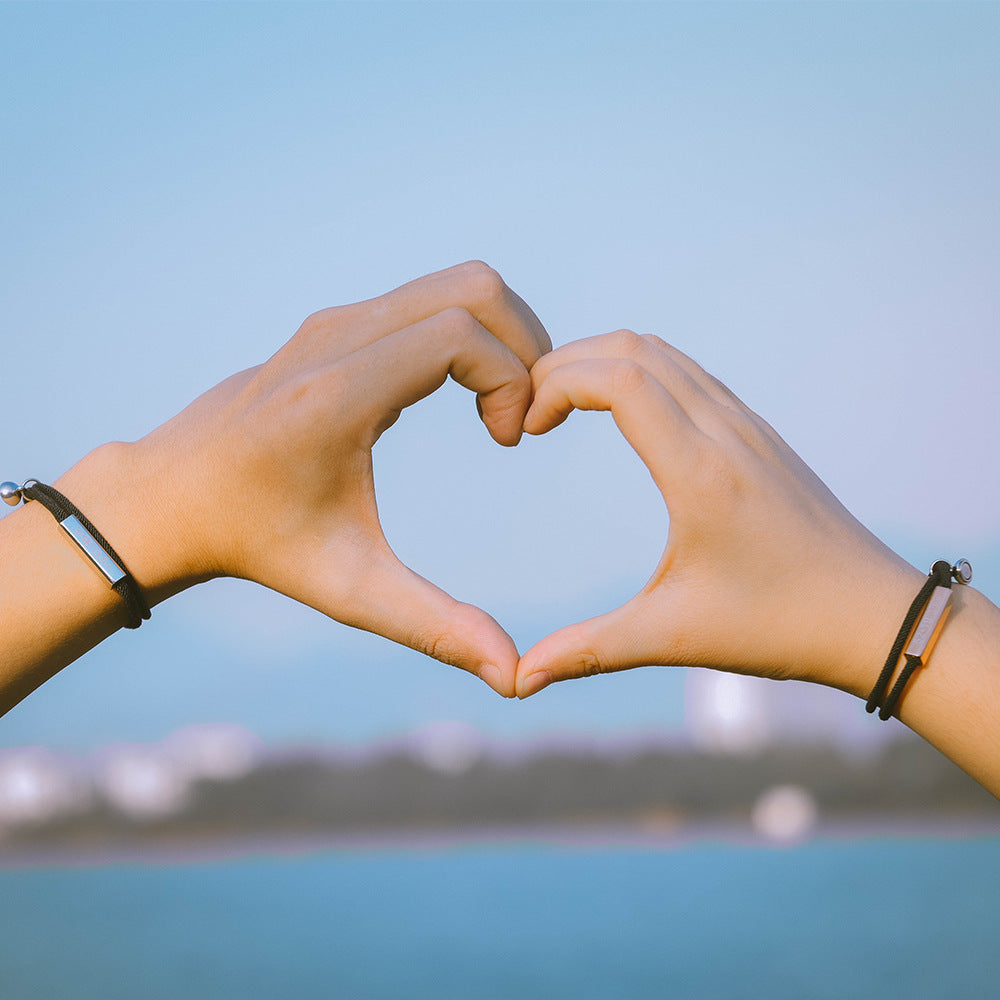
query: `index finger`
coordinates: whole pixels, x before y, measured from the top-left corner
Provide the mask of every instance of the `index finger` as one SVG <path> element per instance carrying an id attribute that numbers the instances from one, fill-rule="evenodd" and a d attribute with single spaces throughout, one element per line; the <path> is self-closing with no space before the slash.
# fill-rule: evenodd
<path id="1" fill-rule="evenodd" d="M 338 319 L 338 348 L 344 354 L 361 349 L 400 329 L 411 326 L 453 307 L 463 308 L 513 352 L 528 370 L 543 355 L 552 349 L 551 339 L 540 320 L 521 298 L 509 288 L 497 271 L 481 261 L 470 261 L 423 276 L 375 298 L 317 313 L 315 319 Z"/>
<path id="2" fill-rule="evenodd" d="M 371 447 L 385 429 L 393 424 L 402 410 L 438 389 L 449 376 L 477 394 L 482 404 L 482 418 L 491 435 L 501 444 L 512 446 L 520 440 L 524 416 L 532 399 L 529 373 L 513 353 L 464 310 L 455 306 L 412 326 L 396 331 L 336 366 L 337 394 L 326 394 L 363 426 Z"/>
<path id="3" fill-rule="evenodd" d="M 555 368 L 536 383 L 532 403 L 524 421 L 525 432 L 534 435 L 546 433 L 563 422 L 572 410 L 610 410 L 618 427 L 647 467 L 665 496 L 684 484 L 694 456 L 693 445 L 702 435 L 681 402 L 647 370 L 632 361 L 616 358 L 574 360 Z"/>

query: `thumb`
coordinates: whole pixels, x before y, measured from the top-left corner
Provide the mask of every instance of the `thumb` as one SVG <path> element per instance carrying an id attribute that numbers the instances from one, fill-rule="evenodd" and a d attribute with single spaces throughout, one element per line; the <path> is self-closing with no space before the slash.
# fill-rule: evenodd
<path id="1" fill-rule="evenodd" d="M 527 651 L 517 664 L 516 693 L 519 698 L 526 698 L 556 681 L 627 669 L 654 661 L 641 655 L 646 644 L 640 623 L 642 619 L 636 606 L 640 600 L 638 596 L 614 611 L 561 629 L 546 636 Z"/>
<path id="2" fill-rule="evenodd" d="M 370 561 L 366 571 L 356 578 L 349 605 L 318 609 L 344 623 L 376 633 L 476 675 L 504 697 L 514 697 L 518 651 L 512 638 L 490 615 L 476 606 L 460 602 L 406 566 L 388 551 Z"/>

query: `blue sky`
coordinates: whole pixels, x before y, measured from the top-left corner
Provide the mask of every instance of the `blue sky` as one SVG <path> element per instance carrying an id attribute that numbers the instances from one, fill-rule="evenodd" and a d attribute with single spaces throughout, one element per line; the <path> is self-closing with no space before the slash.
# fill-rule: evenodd
<path id="1" fill-rule="evenodd" d="M 0 362 L 6 407 L 0 430 L 0 478 L 53 478 L 101 441 L 137 438 L 229 372 L 264 359 L 316 308 L 369 296 L 417 275 L 475 256 L 491 262 L 534 307 L 557 343 L 625 326 L 667 337 L 724 379 L 782 432 L 858 515 L 919 566 L 939 556 L 969 554 L 985 592 L 1000 596 L 1000 476 L 996 459 L 1000 230 L 999 8 L 993 5 L 459 4 L 0 5 Z M 78 747 L 111 740 L 155 738 L 187 722 L 238 721 L 274 740 L 364 741 L 446 717 L 498 734 L 663 730 L 678 726 L 684 701 L 682 672 L 654 669 L 560 686 L 525 704 L 505 704 L 474 679 L 328 620 L 250 585 L 225 581 L 200 588 L 161 606 L 138 634 L 119 634 L 41 689 L 0 723 L 0 746 L 34 741 Z M 407 413 L 375 449 L 385 532 L 403 559 L 454 593 L 488 608 L 524 648 L 551 628 L 628 597 L 654 565 L 667 529 L 661 503 L 641 466 L 602 414 L 579 414 L 553 434 L 506 452 L 490 442 L 463 390 L 450 386 Z"/>

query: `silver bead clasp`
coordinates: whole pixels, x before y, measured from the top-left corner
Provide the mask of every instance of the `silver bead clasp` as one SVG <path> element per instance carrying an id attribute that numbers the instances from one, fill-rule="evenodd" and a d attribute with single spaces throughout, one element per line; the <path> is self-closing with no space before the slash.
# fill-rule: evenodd
<path id="1" fill-rule="evenodd" d="M 13 482 L 6 481 L 0 484 L 0 498 L 7 504 L 11 506 L 17 506 L 23 499 L 21 492 L 22 487 Z"/>

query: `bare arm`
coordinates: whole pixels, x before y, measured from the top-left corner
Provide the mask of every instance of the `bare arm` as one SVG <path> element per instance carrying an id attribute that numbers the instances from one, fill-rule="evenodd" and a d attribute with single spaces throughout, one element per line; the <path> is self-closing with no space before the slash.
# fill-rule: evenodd
<path id="1" fill-rule="evenodd" d="M 315 313 L 267 363 L 232 376 L 138 442 L 106 444 L 90 454 L 53 484 L 79 507 L 112 544 L 138 582 L 151 606 L 194 584 L 225 574 L 253 580 L 301 601 L 345 623 L 379 633 L 475 673 L 501 693 L 512 696 L 518 652 L 508 634 L 484 611 L 457 601 L 400 563 L 383 537 L 375 502 L 371 448 L 405 408 L 438 388 L 450 376 L 477 394 L 487 429 L 500 444 L 516 445 L 530 400 L 528 368 L 552 345 L 538 319 L 489 267 L 475 261 L 421 278 L 375 299 Z M 0 713 L 126 623 L 121 600 L 65 536 L 49 512 L 33 501 L 0 520 Z"/>
<path id="2" fill-rule="evenodd" d="M 703 666 L 780 679 L 799 679 L 838 687 L 864 700 L 874 685 L 908 607 L 926 578 L 860 524 L 766 422 L 686 356 L 657 338 L 623 331 L 566 345 L 543 358 L 531 370 L 536 395 L 524 425 L 534 435 L 554 429 L 574 408 L 608 410 L 649 469 L 671 513 L 669 535 L 663 558 L 646 586 L 622 608 L 547 636 L 524 655 L 518 668 L 517 691 L 524 698 L 556 680 L 650 664 Z M 900 718 L 995 794 L 1000 796 L 1000 610 L 973 588 L 955 586 L 952 611 L 926 664 L 911 680 L 896 711 Z"/>

